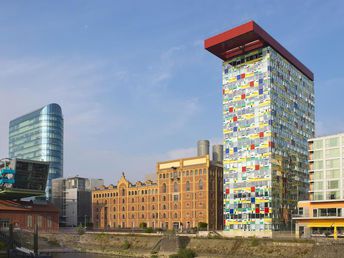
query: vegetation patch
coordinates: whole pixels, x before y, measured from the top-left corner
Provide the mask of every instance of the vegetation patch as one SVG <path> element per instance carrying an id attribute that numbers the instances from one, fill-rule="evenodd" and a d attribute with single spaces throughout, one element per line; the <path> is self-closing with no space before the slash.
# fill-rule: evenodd
<path id="1" fill-rule="evenodd" d="M 259 239 L 258 239 L 255 237 L 253 237 L 251 241 L 251 246 L 258 246 L 260 243 Z"/>
<path id="2" fill-rule="evenodd" d="M 197 256 L 195 252 L 193 250 L 189 249 L 179 249 L 178 253 L 177 254 L 173 254 L 168 257 L 170 258 L 193 258 Z"/>
<path id="3" fill-rule="evenodd" d="M 84 235 L 86 231 L 84 227 L 80 224 L 76 229 L 77 234 L 80 235 Z"/>
<path id="4" fill-rule="evenodd" d="M 147 233 L 153 233 L 153 228 L 151 227 L 147 227 L 149 228 L 146 228 L 144 232 Z"/>
<path id="5" fill-rule="evenodd" d="M 130 248 L 131 246 L 130 242 L 127 240 L 125 240 L 122 246 L 122 249 L 126 250 Z"/>

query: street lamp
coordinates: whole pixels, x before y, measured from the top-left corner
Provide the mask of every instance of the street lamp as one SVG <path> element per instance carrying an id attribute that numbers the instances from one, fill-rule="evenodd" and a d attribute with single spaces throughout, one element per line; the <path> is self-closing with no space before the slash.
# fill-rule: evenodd
<path id="1" fill-rule="evenodd" d="M 86 231 L 87 228 L 86 221 L 87 215 L 85 213 L 84 218 L 84 227 Z"/>

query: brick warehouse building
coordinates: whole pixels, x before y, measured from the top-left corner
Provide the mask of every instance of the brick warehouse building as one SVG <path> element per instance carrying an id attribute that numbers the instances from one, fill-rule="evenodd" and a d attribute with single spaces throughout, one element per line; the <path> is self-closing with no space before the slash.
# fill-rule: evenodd
<path id="1" fill-rule="evenodd" d="M 149 180 L 143 183 L 139 181 L 132 185 L 123 175 L 118 182 L 116 186 L 112 185 L 107 187 L 103 186 L 93 191 L 92 196 L 92 211 L 93 221 L 95 228 L 138 228 L 141 223 L 146 223 L 148 227 L 168 229 L 185 229 L 195 227 L 201 222 L 207 223 L 209 230 L 222 229 L 223 221 L 223 176 L 222 163 L 209 160 L 209 155 L 205 155 L 196 157 L 160 162 L 157 163 L 157 178 L 156 182 Z"/>
<path id="2" fill-rule="evenodd" d="M 0 229 L 9 227 L 9 224 L 13 224 L 15 228 L 33 231 L 36 223 L 40 232 L 54 232 L 58 231 L 59 227 L 59 213 L 57 208 L 50 204 L 34 204 L 31 202 L 16 201 L 4 200 L 0 200 Z"/>

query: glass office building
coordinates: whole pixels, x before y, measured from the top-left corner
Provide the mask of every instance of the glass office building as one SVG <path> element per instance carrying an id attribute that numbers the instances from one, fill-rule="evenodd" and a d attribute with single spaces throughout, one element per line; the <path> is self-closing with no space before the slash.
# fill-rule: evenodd
<path id="1" fill-rule="evenodd" d="M 309 189 L 308 172 L 308 139 L 314 137 L 314 94 L 313 73 L 293 56 L 282 46 L 253 21 L 245 24 L 206 40 L 205 45 L 207 50 L 224 60 L 222 76 L 223 80 L 223 123 L 224 145 L 224 229 L 234 235 L 243 235 L 272 236 L 273 232 L 290 229 L 291 223 L 291 215 L 296 211 L 297 201 L 307 198 Z"/>
<path id="2" fill-rule="evenodd" d="M 46 192 L 46 197 L 51 199 L 51 179 L 63 177 L 63 119 L 61 107 L 57 104 L 53 103 L 27 114 L 10 121 L 9 130 L 9 157 L 49 162 L 49 171 Z"/>

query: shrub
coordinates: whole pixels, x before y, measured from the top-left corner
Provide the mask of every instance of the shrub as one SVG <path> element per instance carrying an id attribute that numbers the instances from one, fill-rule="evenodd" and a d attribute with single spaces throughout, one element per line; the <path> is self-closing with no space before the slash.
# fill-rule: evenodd
<path id="1" fill-rule="evenodd" d="M 207 230 L 207 228 L 208 224 L 204 222 L 199 222 L 198 225 L 198 229 L 201 230 Z"/>
<path id="2" fill-rule="evenodd" d="M 76 231 L 78 235 L 82 235 L 85 234 L 85 228 L 80 224 L 76 229 Z"/>
<path id="3" fill-rule="evenodd" d="M 193 250 L 189 249 L 179 249 L 179 250 L 177 254 L 173 254 L 168 257 L 170 258 L 192 258 L 196 257 L 196 253 Z"/>
<path id="4" fill-rule="evenodd" d="M 251 245 L 254 246 L 258 246 L 259 244 L 259 240 L 255 237 L 253 237 L 251 241 Z"/>
<path id="5" fill-rule="evenodd" d="M 153 228 L 151 227 L 149 227 L 145 229 L 145 233 L 153 233 Z"/>
<path id="6" fill-rule="evenodd" d="M 125 240 L 122 246 L 122 248 L 126 250 L 130 248 L 131 246 L 130 242 L 127 240 Z"/>

